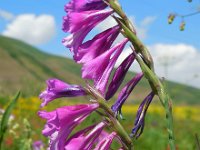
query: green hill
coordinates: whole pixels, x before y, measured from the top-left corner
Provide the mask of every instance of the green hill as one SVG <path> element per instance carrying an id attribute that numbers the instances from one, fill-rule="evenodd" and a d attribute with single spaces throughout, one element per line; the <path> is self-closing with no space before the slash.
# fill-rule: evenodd
<path id="1" fill-rule="evenodd" d="M 36 48 L 20 41 L 6 37 L 0 36 L 0 95 L 2 96 L 13 95 L 19 88 L 22 92 L 24 97 L 37 96 L 41 90 L 45 88 L 45 80 L 49 78 L 58 78 L 72 84 L 84 84 L 84 82 L 81 78 L 80 73 L 81 66 L 78 65 L 71 60 L 66 58 L 61 57 L 48 54 L 40 51 Z M 171 96 L 175 103 L 191 104 L 195 104 L 200 103 L 200 89 L 195 88 L 188 86 L 171 82 L 167 82 Z M 139 85 L 134 91 L 130 98 L 130 102 L 136 102 L 132 100 L 139 100 L 145 97 L 145 96 L 149 91 L 149 86 L 144 78 Z M 135 74 L 130 72 L 127 76 L 125 80 L 128 81 Z"/>

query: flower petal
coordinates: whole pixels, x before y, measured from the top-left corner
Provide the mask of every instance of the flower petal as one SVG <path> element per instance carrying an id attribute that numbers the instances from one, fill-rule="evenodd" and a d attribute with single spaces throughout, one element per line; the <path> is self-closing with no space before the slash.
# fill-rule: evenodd
<path id="1" fill-rule="evenodd" d="M 79 63 L 86 63 L 86 62 L 91 60 L 95 58 L 110 48 L 112 44 L 118 35 L 120 31 L 120 28 L 117 24 L 117 26 L 110 28 L 99 34 L 94 37 L 93 39 L 86 42 L 80 46 L 77 52 L 77 54 L 75 54 L 74 60 Z"/>
<path id="2" fill-rule="evenodd" d="M 95 83 L 97 83 L 101 78 L 104 72 L 108 66 L 112 59 L 110 59 L 111 55 L 116 51 L 121 51 L 127 42 L 127 39 L 122 42 L 116 45 L 110 49 L 105 52 L 101 55 L 90 61 L 84 64 L 82 70 L 82 78 L 86 79 L 90 79 L 94 80 Z"/>
<path id="3" fill-rule="evenodd" d="M 150 104 L 152 101 L 155 94 L 152 91 L 142 102 L 139 107 L 137 112 L 137 116 L 136 116 L 134 125 L 135 125 L 133 129 L 132 128 L 132 132 L 131 136 L 133 136 L 137 138 L 142 134 L 144 127 L 146 113 Z"/>
<path id="4" fill-rule="evenodd" d="M 116 102 L 115 103 L 111 108 L 112 108 L 113 112 L 117 113 L 115 114 L 121 113 L 121 108 L 124 103 L 134 88 L 141 79 L 143 77 L 143 73 L 139 73 L 134 77 L 133 78 L 133 79 L 129 81 L 121 91 Z"/>
<path id="5" fill-rule="evenodd" d="M 106 94 L 106 95 L 105 99 L 108 100 L 114 95 L 124 79 L 127 72 L 133 62 L 135 58 L 135 56 L 133 54 L 133 53 L 129 55 L 120 65 L 116 70 L 112 79 L 112 80 L 109 85 L 108 90 Z"/>
<path id="6" fill-rule="evenodd" d="M 109 150 L 113 140 L 116 136 L 117 135 L 116 132 L 112 132 L 111 134 L 101 140 L 97 145 L 94 150 Z"/>
<path id="7" fill-rule="evenodd" d="M 103 122 L 100 123 L 94 127 L 95 126 L 91 126 L 80 131 L 75 134 L 66 142 L 65 149 L 68 150 L 76 149 L 77 150 L 92 150 L 92 146 L 96 143 L 95 142 L 101 133 L 104 127 L 105 127 L 105 123 Z M 88 135 L 87 132 L 92 128 L 93 128 L 89 133 Z"/>
<path id="8" fill-rule="evenodd" d="M 43 131 L 43 135 L 50 137 L 50 144 L 49 146 L 50 150 L 60 149 L 64 149 L 63 148 L 65 145 L 66 140 L 73 129 L 85 119 L 91 113 L 99 107 L 99 105 L 95 103 L 93 104 L 89 104 L 70 106 L 63 107 L 56 109 L 57 110 L 51 112 L 41 111 L 38 112 L 39 116 L 47 120 L 47 122 Z"/>
<path id="9" fill-rule="evenodd" d="M 113 57 L 111 58 L 109 63 L 102 75 L 95 84 L 95 88 L 98 89 L 99 92 L 103 95 L 105 95 L 106 87 L 108 83 L 109 79 L 110 76 L 116 62 L 123 49 L 125 45 L 125 44 L 129 41 L 125 39 L 122 43 L 121 45 L 116 51 L 114 55 L 115 56 L 111 56 Z"/>
<path id="10" fill-rule="evenodd" d="M 67 12 L 71 12 L 73 11 L 78 12 L 92 10 L 100 10 L 105 8 L 108 6 L 102 1 L 104 0 L 88 0 L 90 1 L 86 0 L 72 0 L 67 4 L 65 6 L 65 11 Z"/>
<path id="11" fill-rule="evenodd" d="M 57 98 L 66 97 L 73 97 L 86 95 L 84 88 L 78 85 L 70 85 L 60 80 L 56 79 L 50 79 L 46 81 L 47 85 L 47 89 L 41 93 L 39 97 L 43 100 L 43 104 L 42 102 L 41 107 L 43 107 L 49 103 L 51 101 Z"/>
<path id="12" fill-rule="evenodd" d="M 67 16 L 63 18 L 63 31 L 73 33 L 67 37 L 63 39 L 63 43 L 66 47 L 70 48 L 71 51 L 76 54 L 77 51 L 79 46 L 81 45 L 86 35 L 98 24 L 105 19 L 111 14 L 114 12 L 111 10 L 105 10 L 97 11 L 99 10 L 95 10 L 91 11 L 79 12 L 74 12 L 68 13 L 68 15 Z"/>

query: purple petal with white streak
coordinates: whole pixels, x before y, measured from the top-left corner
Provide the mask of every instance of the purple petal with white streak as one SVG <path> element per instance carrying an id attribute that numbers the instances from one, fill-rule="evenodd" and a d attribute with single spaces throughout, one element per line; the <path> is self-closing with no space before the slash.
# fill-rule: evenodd
<path id="1" fill-rule="evenodd" d="M 78 85 L 71 85 L 64 82 L 60 80 L 56 79 L 50 79 L 46 81 L 47 85 L 47 86 L 46 90 L 41 93 L 39 97 L 43 100 L 41 107 L 43 107 L 53 100 L 57 98 L 66 97 L 73 97 L 82 96 L 86 95 L 84 88 Z"/>

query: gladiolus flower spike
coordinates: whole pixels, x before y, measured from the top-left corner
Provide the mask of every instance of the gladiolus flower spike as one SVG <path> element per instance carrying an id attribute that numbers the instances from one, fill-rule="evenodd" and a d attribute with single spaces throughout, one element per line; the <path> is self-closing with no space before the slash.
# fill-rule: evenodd
<path id="1" fill-rule="evenodd" d="M 118 4 L 115 0 L 109 5 L 112 9 L 106 9 L 110 1 L 106 0 L 71 0 L 68 4 L 65 5 L 65 10 L 67 15 L 63 17 L 63 31 L 69 33 L 69 35 L 63 39 L 63 45 L 70 49 L 75 62 L 82 65 L 82 78 L 88 80 L 92 80 L 94 84 L 92 88 L 89 84 L 88 89 L 86 89 L 79 85 L 71 85 L 57 79 L 51 79 L 47 80 L 47 89 L 39 95 L 43 102 L 41 105 L 43 107 L 55 99 L 63 97 L 73 97 L 89 95 L 93 99 L 92 104 L 86 104 L 61 107 L 51 112 L 39 111 L 38 113 L 41 118 L 46 119 L 46 124 L 42 132 L 44 136 L 50 137 L 49 150 L 71 150 L 75 149 L 80 150 L 107 150 L 111 148 L 111 144 L 115 137 L 122 146 L 120 149 L 131 149 L 132 145 L 132 141 L 117 119 L 118 113 L 122 119 L 122 107 L 125 102 L 131 93 L 143 76 L 143 73 L 137 73 L 121 90 L 116 101 L 110 109 L 105 100 L 110 100 L 119 89 L 130 67 L 137 56 L 136 52 L 129 54 L 115 70 L 116 63 L 127 43 L 129 42 L 130 38 L 125 38 L 118 43 L 114 44 L 117 37 L 123 28 L 124 34 L 127 32 L 122 24 L 111 27 L 99 33 L 91 39 L 87 41 L 84 41 L 89 32 L 95 28 L 99 24 L 108 17 L 115 12 L 123 19 L 124 14 L 118 14 L 122 11 Z M 132 131 L 132 136 L 139 137 L 143 131 L 146 112 L 153 98 L 154 94 L 152 91 L 142 102 L 138 110 L 134 125 L 135 125 Z M 80 124 L 94 111 L 98 111 L 102 118 L 102 121 L 98 124 L 91 125 L 74 133 L 71 131 Z M 110 125 L 115 126 L 110 128 L 115 130 L 110 133 L 104 131 L 104 127 L 110 127 Z M 106 113 L 102 113 L 96 109 L 102 109 Z M 118 11 L 114 10 L 118 7 Z M 128 27 L 131 31 L 129 24 Z M 127 19 L 124 23 L 126 24 Z"/>

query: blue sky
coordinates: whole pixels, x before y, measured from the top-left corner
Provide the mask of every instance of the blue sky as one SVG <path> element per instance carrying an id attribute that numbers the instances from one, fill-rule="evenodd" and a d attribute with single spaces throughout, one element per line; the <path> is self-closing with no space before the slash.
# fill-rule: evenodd
<path id="1" fill-rule="evenodd" d="M 199 38 L 200 32 L 200 14 L 186 18 L 185 17 L 186 29 L 183 33 L 179 31 L 179 27 L 181 19 L 177 17 L 172 25 L 167 25 L 167 17 L 171 11 L 180 14 L 187 14 L 195 11 L 200 8 L 200 0 L 195 0 L 191 3 L 188 3 L 187 0 L 182 1 L 178 0 L 168 0 L 164 1 L 156 0 L 152 1 L 146 0 L 135 1 L 127 0 L 119 0 L 128 16 L 131 17 L 139 33 L 138 33 L 142 40 L 149 48 L 152 52 L 153 56 L 155 56 L 155 62 L 157 66 L 159 75 L 167 77 L 172 80 L 184 83 L 188 83 L 195 86 L 200 87 L 200 80 L 198 76 L 200 71 L 198 64 L 200 67 L 200 54 L 199 56 L 200 46 Z M 9 36 L 25 40 L 29 39 L 29 42 L 43 51 L 59 55 L 71 57 L 69 51 L 62 45 L 61 41 L 67 34 L 62 32 L 62 16 L 66 15 L 63 8 L 68 1 L 64 0 L 54 1 L 56 0 L 1 0 L 0 7 L 0 33 Z M 27 24 L 25 23 L 20 26 L 16 22 L 23 15 L 32 15 L 31 23 Z M 170 56 L 164 57 L 168 62 L 167 75 L 164 66 L 158 63 L 159 61 L 165 54 Z M 9 31 L 11 27 L 14 31 L 20 29 L 14 37 L 13 32 Z M 37 36 L 29 33 L 34 33 L 36 30 L 39 36 L 37 40 L 31 38 L 37 38 Z M 34 23 L 34 17 L 36 19 L 43 15 L 36 23 Z M 43 21 L 45 17 L 49 21 Z M 17 24 L 19 28 L 14 28 Z M 33 29 L 32 24 L 35 24 Z M 177 64 L 175 67 L 173 63 Z M 21 36 L 19 34 L 23 32 Z M 178 73 L 175 71 L 179 70 Z M 190 62 L 196 60 L 192 63 Z M 196 78 L 192 77 L 196 76 Z"/>

